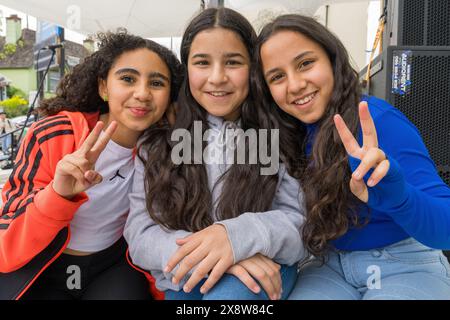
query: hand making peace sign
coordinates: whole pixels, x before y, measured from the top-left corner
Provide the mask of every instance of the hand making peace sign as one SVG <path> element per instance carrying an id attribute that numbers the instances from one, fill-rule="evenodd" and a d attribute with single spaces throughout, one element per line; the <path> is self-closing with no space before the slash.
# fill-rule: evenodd
<path id="1" fill-rule="evenodd" d="M 338 133 L 347 152 L 351 156 L 362 161 L 352 175 L 350 183 L 350 188 L 353 194 L 366 204 L 368 201 L 368 191 L 367 186 L 372 187 L 379 183 L 386 175 L 390 166 L 385 154 L 382 150 L 378 148 L 378 143 L 376 129 L 368 108 L 367 102 L 362 101 L 359 105 L 359 114 L 363 138 L 363 146 L 361 147 L 348 128 L 340 115 L 335 115 L 334 120 Z M 366 185 L 363 178 L 371 168 L 375 168 Z"/>
<path id="2" fill-rule="evenodd" d="M 65 198 L 70 199 L 98 183 L 102 182 L 102 176 L 94 170 L 95 164 L 102 152 L 111 138 L 117 127 L 117 123 L 113 120 L 100 138 L 104 123 L 99 121 L 79 149 L 74 152 L 63 157 L 58 163 L 56 167 L 55 176 L 53 182 L 53 189 L 60 195 Z"/>

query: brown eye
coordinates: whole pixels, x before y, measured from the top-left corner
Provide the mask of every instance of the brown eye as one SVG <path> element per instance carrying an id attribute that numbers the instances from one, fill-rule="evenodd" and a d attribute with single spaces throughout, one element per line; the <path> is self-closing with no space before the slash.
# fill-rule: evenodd
<path id="1" fill-rule="evenodd" d="M 230 60 L 226 62 L 226 65 L 241 65 L 242 63 L 240 61 L 234 60 Z"/>
<path id="2" fill-rule="evenodd" d="M 205 66 L 209 64 L 207 60 L 200 60 L 198 61 L 197 61 L 193 63 L 194 65 Z"/>
<path id="3" fill-rule="evenodd" d="M 280 74 L 276 74 L 270 78 L 269 82 L 271 83 L 279 80 L 283 77 L 283 74 L 279 73 Z"/>
<path id="4" fill-rule="evenodd" d="M 299 65 L 299 69 L 305 68 L 311 65 L 314 61 L 312 60 L 304 60 L 306 61 L 302 61 Z"/>
<path id="5" fill-rule="evenodd" d="M 162 81 L 156 80 L 154 80 L 150 82 L 150 85 L 153 87 L 164 87 L 165 85 L 166 84 Z"/>
<path id="6" fill-rule="evenodd" d="M 134 77 L 128 76 L 124 75 L 126 76 L 123 76 L 119 79 L 125 82 L 130 83 L 130 84 L 135 82 L 135 81 Z"/>

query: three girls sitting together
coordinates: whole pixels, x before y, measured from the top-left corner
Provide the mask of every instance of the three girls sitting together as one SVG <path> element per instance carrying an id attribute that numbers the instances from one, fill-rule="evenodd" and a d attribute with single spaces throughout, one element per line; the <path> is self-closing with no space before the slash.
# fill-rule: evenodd
<path id="1" fill-rule="evenodd" d="M 450 188 L 440 179 L 418 132 L 403 114 L 385 101 L 361 94 L 357 75 L 341 42 L 315 19 L 299 15 L 282 15 L 266 25 L 258 36 L 244 17 L 229 8 L 205 9 L 189 23 L 181 43 L 181 62 L 167 49 L 151 41 L 122 32 L 101 35 L 100 48 L 63 79 L 54 98 L 42 101 L 39 111 L 47 117 L 33 125 L 20 148 L 12 174 L 3 189 L 0 226 L 0 299 L 149 299 L 148 281 L 155 298 L 192 300 L 233 299 L 450 299 L 450 266 L 441 250 L 450 248 Z M 261 174 L 268 165 L 259 155 L 253 158 L 251 140 L 227 133 L 274 131 L 277 138 L 264 147 L 277 156 L 278 169 L 275 173 Z M 81 277 L 78 286 L 68 286 L 69 268 L 78 265 Z M 374 287 L 368 281 L 373 265 L 380 269 L 380 280 Z M 237 150 L 244 150 L 246 163 L 236 163 Z M 237 141 L 244 149 L 229 148 Z M 183 162 L 174 161 L 174 155 L 181 156 Z"/>

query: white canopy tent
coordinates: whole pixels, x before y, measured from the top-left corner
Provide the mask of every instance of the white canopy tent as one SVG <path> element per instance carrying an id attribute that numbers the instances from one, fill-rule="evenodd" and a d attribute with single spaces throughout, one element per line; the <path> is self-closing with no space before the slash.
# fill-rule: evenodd
<path id="1" fill-rule="evenodd" d="M 1 4 L 13 9 L 18 10 L 46 21 L 58 24 L 63 27 L 86 35 L 93 34 L 99 31 L 113 30 L 119 27 L 125 27 L 132 33 L 148 38 L 161 37 L 176 37 L 181 35 L 188 22 L 202 7 L 203 0 L 167 0 L 163 1 L 149 0 L 19 0 L 0 0 Z M 268 19 L 282 13 L 301 13 L 309 15 L 313 15 L 321 5 L 348 2 L 360 2 L 366 0 L 225 0 L 224 5 L 240 12 L 250 20 L 257 28 Z"/>

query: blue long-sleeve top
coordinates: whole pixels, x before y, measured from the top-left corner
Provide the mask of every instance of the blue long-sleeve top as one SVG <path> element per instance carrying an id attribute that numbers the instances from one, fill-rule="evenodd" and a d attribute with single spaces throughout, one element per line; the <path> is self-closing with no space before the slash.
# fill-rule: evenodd
<path id="1" fill-rule="evenodd" d="M 411 237 L 430 247 L 440 249 L 450 249 L 450 189 L 440 178 L 416 127 L 398 110 L 385 101 L 377 98 L 364 96 L 362 100 L 367 101 L 371 115 L 374 121 L 378 138 L 379 148 L 384 151 L 390 162 L 390 167 L 388 173 L 375 187 L 369 188 L 369 199 L 367 204 L 362 206 L 358 214 L 362 217 L 369 215 L 369 223 L 362 228 L 351 227 L 345 234 L 332 243 L 337 249 L 353 251 L 360 250 L 366 250 L 383 247 L 402 240 Z M 352 172 L 356 169 L 360 161 L 349 156 L 349 164 Z M 307 125 L 310 137 L 314 137 L 315 125 Z M 362 145 L 362 134 L 360 129 L 357 141 Z M 307 144 L 306 152 L 310 154 L 312 141 Z M 367 182 L 372 170 L 363 178 Z"/>

